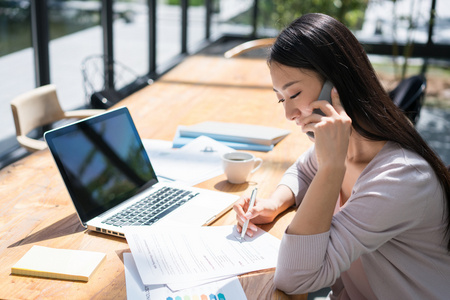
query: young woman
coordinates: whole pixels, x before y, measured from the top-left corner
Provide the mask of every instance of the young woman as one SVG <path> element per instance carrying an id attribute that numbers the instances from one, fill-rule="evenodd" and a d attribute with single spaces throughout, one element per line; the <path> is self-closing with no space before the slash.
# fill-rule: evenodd
<path id="1" fill-rule="evenodd" d="M 268 60 L 274 90 L 280 103 L 284 106 L 286 118 L 295 122 L 303 132 L 313 131 L 315 144 L 288 169 L 270 199 L 257 199 L 254 207 L 247 211 L 249 199 L 244 197 L 234 205 L 240 232 L 244 220 L 250 220 L 247 234 L 251 236 L 257 228 L 255 224 L 271 222 L 280 212 L 293 205 L 298 206 L 296 214 L 282 239 L 275 276 L 275 284 L 279 289 L 292 294 L 311 292 L 326 287 L 333 287 L 329 297 L 333 299 L 447 299 L 450 294 L 450 243 L 449 239 L 450 175 L 444 164 L 423 140 L 412 125 L 393 103 L 381 85 L 361 45 L 345 26 L 329 16 L 318 14 L 307 14 L 296 20 L 281 32 L 271 49 Z M 325 80 L 331 81 L 334 87 L 331 93 L 332 105 L 322 99 L 317 100 Z M 325 116 L 313 113 L 313 109 L 320 109 Z"/>

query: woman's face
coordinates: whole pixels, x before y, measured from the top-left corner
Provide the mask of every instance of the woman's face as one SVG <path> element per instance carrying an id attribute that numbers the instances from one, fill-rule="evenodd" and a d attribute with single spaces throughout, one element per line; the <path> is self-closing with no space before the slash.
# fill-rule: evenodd
<path id="1" fill-rule="evenodd" d="M 291 67 L 272 62 L 270 66 L 270 72 L 274 90 L 279 101 L 282 102 L 285 110 L 285 115 L 288 120 L 295 121 L 298 126 L 304 118 L 312 114 L 312 109 L 309 107 L 310 103 L 318 99 L 321 90 L 323 85 L 324 81 L 316 72 L 310 70 Z"/>

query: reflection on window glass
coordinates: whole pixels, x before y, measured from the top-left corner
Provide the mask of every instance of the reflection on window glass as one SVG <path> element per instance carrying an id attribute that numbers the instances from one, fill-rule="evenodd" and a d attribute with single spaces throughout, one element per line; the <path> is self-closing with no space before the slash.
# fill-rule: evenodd
<path id="1" fill-rule="evenodd" d="M 181 53 L 181 10 L 180 1 L 164 0 L 159 0 L 157 4 L 157 22 L 156 45 L 157 47 L 156 51 L 157 65 L 159 66 L 167 64 L 172 59 L 176 56 Z"/>
<path id="2" fill-rule="evenodd" d="M 213 3 L 213 7 L 212 30 L 213 34 L 227 35 L 243 35 L 243 36 L 251 34 L 253 30 L 252 25 L 252 12 L 254 1 L 252 0 L 215 0 Z"/>
<path id="3" fill-rule="evenodd" d="M 33 88 L 35 84 L 33 52 L 31 46 L 31 36 L 30 1 L 10 1 L 2 0 L 0 3 L 0 80 L 2 89 L 0 95 L 0 156 L 6 151 L 10 149 L 16 145 L 14 121 L 11 113 L 10 102 L 13 98 Z"/>
<path id="4" fill-rule="evenodd" d="M 0 57 L 30 47 L 31 43 L 30 11 L 30 1 L 0 1 Z"/>
<path id="5" fill-rule="evenodd" d="M 87 100 L 84 94 L 84 84 L 81 69 L 82 62 L 87 57 L 94 54 L 101 54 L 103 51 L 102 30 L 100 24 L 100 19 L 101 1 L 97 0 L 84 1 L 70 0 L 65 1 L 48 1 L 48 9 L 50 42 L 49 46 L 51 82 L 56 85 L 59 100 L 64 110 L 75 109 L 86 105 Z"/>
<path id="6" fill-rule="evenodd" d="M 188 16 L 188 30 L 187 34 L 188 52 L 195 52 L 198 48 L 200 44 L 205 38 L 206 10 L 204 0 L 194 0 L 189 1 Z"/>
<path id="7" fill-rule="evenodd" d="M 181 19 L 182 15 L 181 2 L 180 0 L 163 0 L 158 2 L 158 30 L 157 43 L 158 63 L 163 64 L 168 62 L 182 51 L 181 46 Z M 188 52 L 193 52 L 198 50 L 199 45 L 205 38 L 206 10 L 205 8 L 205 0 L 191 0 L 187 2 L 189 3 L 187 20 L 188 24 L 187 33 L 187 42 Z"/>
<path id="8" fill-rule="evenodd" d="M 114 51 L 115 60 L 129 68 L 139 76 L 147 75 L 149 69 L 148 54 L 149 49 L 148 44 L 148 30 L 149 26 L 148 5 L 148 0 L 115 0 L 113 8 L 115 18 L 114 19 L 113 31 Z M 115 75 L 120 77 L 120 74 Z"/>
<path id="9" fill-rule="evenodd" d="M 181 13 L 182 15 L 180 0 L 159 0 L 157 8 L 157 62 L 159 66 L 163 65 L 167 63 L 181 52 Z M 251 20 L 253 0 L 212 0 L 212 10 L 210 35 L 212 40 L 226 34 L 249 35 L 252 31 L 252 24 Z M 206 29 L 206 15 L 205 0 L 190 0 L 188 11 L 188 30 L 187 34 L 188 52 L 192 53 L 198 50 L 201 42 L 205 39 Z"/>

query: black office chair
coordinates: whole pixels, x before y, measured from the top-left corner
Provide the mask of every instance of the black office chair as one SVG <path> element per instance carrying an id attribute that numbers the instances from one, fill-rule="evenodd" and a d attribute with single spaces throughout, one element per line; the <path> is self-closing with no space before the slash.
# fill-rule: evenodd
<path id="1" fill-rule="evenodd" d="M 420 111 L 424 102 L 426 86 L 426 78 L 422 75 L 416 75 L 405 79 L 401 81 L 395 89 L 389 92 L 389 96 L 393 101 L 405 114 L 411 122 L 415 125 L 420 117 Z"/>
<path id="2" fill-rule="evenodd" d="M 140 89 L 154 82 L 146 76 L 139 76 L 135 71 L 123 64 L 117 61 L 113 61 L 114 74 L 113 87 L 107 87 L 105 83 L 104 61 L 107 58 L 103 55 L 91 55 L 84 59 L 81 67 L 83 78 L 83 82 L 85 93 L 86 102 L 88 106 L 98 109 L 105 109 L 109 108 L 120 101 L 127 96 Z"/>

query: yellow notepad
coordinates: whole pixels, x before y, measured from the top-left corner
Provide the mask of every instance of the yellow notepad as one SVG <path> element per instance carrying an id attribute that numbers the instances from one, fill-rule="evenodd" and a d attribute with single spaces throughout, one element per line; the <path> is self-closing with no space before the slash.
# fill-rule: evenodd
<path id="1" fill-rule="evenodd" d="M 34 245 L 11 269 L 11 274 L 33 276 L 49 278 L 82 281 L 88 281 L 90 276 L 105 258 L 106 254 L 104 253 L 89 251 L 62 249 L 58 249 L 45 247 Z"/>

